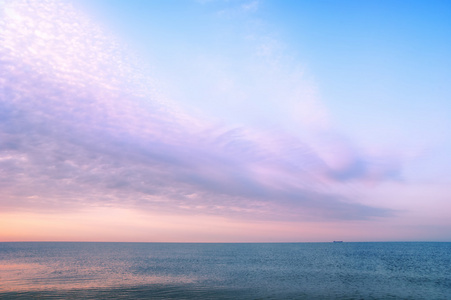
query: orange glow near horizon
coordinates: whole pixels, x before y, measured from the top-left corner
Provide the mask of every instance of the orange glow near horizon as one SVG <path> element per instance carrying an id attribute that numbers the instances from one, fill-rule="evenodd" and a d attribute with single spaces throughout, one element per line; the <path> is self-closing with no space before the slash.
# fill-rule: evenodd
<path id="1" fill-rule="evenodd" d="M 90 241 L 113 242 L 257 242 L 306 241 L 321 241 L 325 236 L 334 234 L 334 230 L 321 226 L 304 223 L 232 220 L 224 217 L 199 215 L 190 216 L 186 215 L 160 215 L 140 212 L 126 209 L 110 208 L 97 208 L 88 212 L 61 214 L 7 213 L 1 214 L 0 229 L 0 241 Z"/>
<path id="2" fill-rule="evenodd" d="M 98 242 L 326 242 L 334 240 L 359 241 L 390 241 L 415 239 L 418 233 L 408 226 L 408 221 L 400 221 L 398 230 L 394 231 L 392 225 L 380 220 L 369 221 L 327 222 L 293 222 L 232 219 L 218 216 L 196 215 L 168 215 L 145 213 L 128 209 L 98 207 L 84 212 L 57 214 L 41 214 L 26 212 L 12 212 L 0 214 L 0 241 L 75 241 Z M 425 236 L 431 233 L 424 232 Z"/>

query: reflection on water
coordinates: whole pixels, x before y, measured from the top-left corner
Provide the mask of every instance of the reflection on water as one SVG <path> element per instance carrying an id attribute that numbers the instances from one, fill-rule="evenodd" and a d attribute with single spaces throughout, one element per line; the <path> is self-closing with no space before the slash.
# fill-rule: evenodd
<path id="1" fill-rule="evenodd" d="M 0 292 L 5 291 L 9 292 L 26 290 L 31 291 L 65 289 L 63 290 L 76 289 L 81 289 L 104 288 L 119 286 L 173 283 L 191 283 L 193 280 L 182 276 L 178 277 L 150 275 L 151 274 L 137 276 L 133 274 L 128 273 L 122 269 L 118 268 L 115 272 L 107 271 L 98 267 L 90 267 L 86 266 L 79 270 L 75 270 L 67 267 L 61 267 L 54 264 L 43 265 L 30 263 L 32 264 L 10 264 L 0 265 L 0 277 L 2 280 L 0 287 Z"/>
<path id="2" fill-rule="evenodd" d="M 66 298 L 193 299 L 199 298 L 246 299 L 264 298 L 269 299 L 342 299 L 357 298 L 372 299 L 391 298 L 428 299 L 446 299 L 451 293 L 451 243 L 345 243 L 341 244 L 325 243 L 301 244 L 182 244 L 136 243 L 0 243 L 0 298 Z"/>
<path id="3" fill-rule="evenodd" d="M 136 255 L 136 248 L 122 247 L 128 245 L 109 243 L 3 243 L 0 252 L 0 292 L 8 292 L 23 291 L 84 289 L 103 288 L 127 286 L 136 286 L 148 284 L 183 284 L 193 282 L 193 278 L 182 274 L 175 276 L 169 274 L 139 271 L 144 267 L 140 263 L 144 258 Z"/>

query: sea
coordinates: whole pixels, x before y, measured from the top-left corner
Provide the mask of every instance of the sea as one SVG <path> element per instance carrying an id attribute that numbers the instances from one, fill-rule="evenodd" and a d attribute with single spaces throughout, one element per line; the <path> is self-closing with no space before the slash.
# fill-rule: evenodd
<path id="1" fill-rule="evenodd" d="M 310 243 L 110 243 L 73 242 L 2 242 L 0 246 L 0 299 L 451 299 L 451 243 L 436 242 Z"/>

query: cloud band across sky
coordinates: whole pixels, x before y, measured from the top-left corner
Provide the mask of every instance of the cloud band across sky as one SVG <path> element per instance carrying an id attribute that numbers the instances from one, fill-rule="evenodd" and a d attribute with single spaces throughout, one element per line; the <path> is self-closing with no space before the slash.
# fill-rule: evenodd
<path id="1" fill-rule="evenodd" d="M 3 182 L 7 182 L 7 199 L 3 200 L 2 207 L 17 206 L 43 210 L 96 203 L 129 205 L 152 209 L 175 209 L 198 210 L 210 213 L 243 213 L 268 217 L 303 219 L 331 218 L 358 219 L 390 214 L 390 210 L 349 203 L 341 196 L 328 192 L 321 180 L 341 181 L 356 176 L 364 176 L 366 162 L 352 156 L 348 166 L 332 171 L 308 146 L 296 139 L 272 150 L 247 129 L 210 128 L 208 124 L 199 125 L 153 100 L 153 95 L 139 96 L 128 88 L 121 89 L 126 83 L 121 68 L 121 58 L 111 52 L 110 41 L 79 20 L 64 4 L 53 3 L 35 4 L 36 7 L 17 4 L 6 13 L 2 52 L 2 136 Z M 280 139 L 274 136 L 265 136 L 266 142 L 280 144 Z M 59 15 L 52 15 L 56 9 Z"/>

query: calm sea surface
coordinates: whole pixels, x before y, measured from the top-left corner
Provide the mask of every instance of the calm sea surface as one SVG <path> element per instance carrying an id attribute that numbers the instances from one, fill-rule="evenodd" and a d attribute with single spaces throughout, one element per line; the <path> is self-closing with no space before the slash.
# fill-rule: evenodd
<path id="1" fill-rule="evenodd" d="M 451 243 L 305 243 L 283 244 L 206 244 L 138 243 L 0 243 L 0 299 L 32 298 L 51 299 L 108 299 L 112 298 L 133 299 L 451 299 Z"/>

